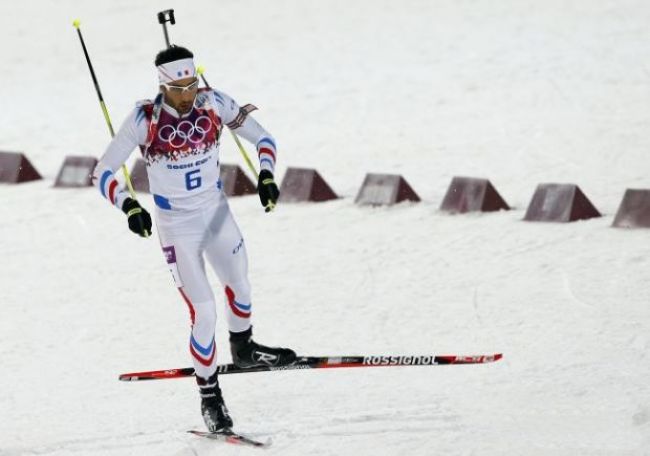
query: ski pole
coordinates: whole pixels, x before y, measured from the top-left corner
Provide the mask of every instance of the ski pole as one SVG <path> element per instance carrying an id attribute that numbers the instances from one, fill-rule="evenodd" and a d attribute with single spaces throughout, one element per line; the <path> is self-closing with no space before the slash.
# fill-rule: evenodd
<path id="1" fill-rule="evenodd" d="M 80 20 L 76 18 L 73 22 L 73 26 L 76 28 L 83 50 L 87 63 L 99 100 L 102 111 L 110 133 L 113 138 L 115 135 L 114 131 L 99 85 L 85 43 L 80 28 Z M 131 181 L 128 170 L 125 164 L 123 164 L 122 169 L 130 195 L 135 200 L 137 200 Z"/>
<path id="2" fill-rule="evenodd" d="M 165 38 L 166 45 L 169 49 L 170 43 L 166 22 L 170 22 L 171 26 L 175 24 L 174 9 L 169 9 L 159 12 L 157 15 L 159 23 L 163 26 L 163 30 Z"/>
<path id="3" fill-rule="evenodd" d="M 170 22 L 171 26 L 175 24 L 174 9 L 169 9 L 160 12 L 157 14 L 158 22 L 162 25 L 165 39 L 166 46 L 170 48 L 170 42 L 167 27 L 167 22 Z M 230 129 L 233 138 L 239 149 L 239 150 L 247 165 L 258 181 L 259 175 L 254 166 L 241 142 L 235 133 Z M 211 88 L 204 75 L 204 68 L 199 65 L 197 72 L 206 87 Z"/>
<path id="4" fill-rule="evenodd" d="M 246 163 L 251 171 L 255 176 L 257 181 L 259 179 L 259 175 L 256 170 L 245 149 L 241 142 L 237 136 L 233 131 L 229 129 L 230 132 L 235 142 L 236 143 L 243 158 Z M 197 67 L 197 72 L 200 76 L 203 82 L 206 87 L 211 88 L 205 77 L 203 73 L 205 69 L 201 66 Z"/>

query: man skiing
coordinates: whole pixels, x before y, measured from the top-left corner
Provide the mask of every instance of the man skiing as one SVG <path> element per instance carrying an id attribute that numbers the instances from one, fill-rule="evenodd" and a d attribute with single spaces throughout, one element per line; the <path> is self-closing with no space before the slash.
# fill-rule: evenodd
<path id="1" fill-rule="evenodd" d="M 139 146 L 146 163 L 150 189 L 154 199 L 156 224 L 163 252 L 177 287 L 190 312 L 191 330 L 189 347 L 200 392 L 202 417 L 211 432 L 232 428 L 233 423 L 225 404 L 217 377 L 215 347 L 216 302 L 206 276 L 204 256 L 215 271 L 225 290 L 227 319 L 233 363 L 243 368 L 261 365 L 286 365 L 295 362 L 296 354 L 291 349 L 267 347 L 253 342 L 251 320 L 251 289 L 248 279 L 248 263 L 245 243 L 227 203 L 219 176 L 219 138 L 225 126 L 257 147 L 260 165 L 258 191 L 261 202 L 268 213 L 275 205 L 280 192 L 273 178 L 276 155 L 275 140 L 249 115 L 249 106 L 241 108 L 225 93 L 210 89 L 200 89 L 192 53 L 184 47 L 172 46 L 158 53 L 155 60 L 161 90 L 155 99 L 140 101 L 127 118 L 101 158 L 93 174 L 94 182 L 104 197 L 126 214 L 130 231 L 144 237 L 149 236 L 152 224 L 150 214 L 119 187 L 114 174 L 127 159 L 135 147 Z"/>

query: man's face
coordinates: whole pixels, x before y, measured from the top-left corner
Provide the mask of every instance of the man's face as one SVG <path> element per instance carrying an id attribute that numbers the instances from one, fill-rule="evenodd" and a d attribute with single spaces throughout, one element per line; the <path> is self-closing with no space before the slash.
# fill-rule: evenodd
<path id="1" fill-rule="evenodd" d="M 177 80 L 161 85 L 161 89 L 165 97 L 166 102 L 177 111 L 181 114 L 185 114 L 191 110 L 198 90 L 198 79 L 194 77 L 189 77 L 187 78 Z"/>

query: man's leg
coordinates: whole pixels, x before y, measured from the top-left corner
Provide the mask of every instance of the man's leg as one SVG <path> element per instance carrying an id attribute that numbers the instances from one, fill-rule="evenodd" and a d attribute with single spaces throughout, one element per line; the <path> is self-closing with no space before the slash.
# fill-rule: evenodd
<path id="1" fill-rule="evenodd" d="M 202 415 L 209 430 L 214 431 L 226 427 L 232 427 L 232 422 L 224 403 L 218 381 L 216 369 L 217 361 L 215 340 L 216 312 L 215 300 L 207 279 L 202 252 L 205 237 L 200 228 L 200 216 L 177 221 L 173 224 L 158 223 L 158 228 L 163 251 L 177 287 L 183 300 L 188 307 L 191 323 L 189 349 L 196 374 L 196 380 L 200 390 Z"/>
<path id="2" fill-rule="evenodd" d="M 223 286 L 226 298 L 226 315 L 229 332 L 239 333 L 247 330 L 251 327 L 252 304 L 251 299 L 251 288 L 248 278 L 248 261 L 246 248 L 242 234 L 231 213 L 227 203 L 224 198 L 210 215 L 209 229 L 210 237 L 205 246 L 205 252 L 207 258 Z"/>
<path id="3" fill-rule="evenodd" d="M 189 349 L 198 378 L 206 380 L 214 375 L 216 369 L 216 348 L 214 340 L 216 321 L 216 308 L 214 298 L 206 276 L 204 262 L 199 249 L 199 243 L 188 240 L 179 242 L 178 238 L 174 243 L 164 243 L 162 247 L 179 292 L 189 311 L 191 326 Z"/>
<path id="4" fill-rule="evenodd" d="M 211 237 L 205 248 L 207 258 L 217 274 L 225 289 L 226 301 L 226 313 L 230 332 L 231 352 L 234 363 L 241 367 L 250 367 L 258 365 L 284 365 L 292 363 L 297 357 L 291 349 L 268 347 L 255 343 L 252 338 L 251 313 L 252 309 L 251 294 L 251 288 L 248 279 L 248 263 L 246 247 L 241 233 L 224 199 L 211 215 L 210 228 Z"/>

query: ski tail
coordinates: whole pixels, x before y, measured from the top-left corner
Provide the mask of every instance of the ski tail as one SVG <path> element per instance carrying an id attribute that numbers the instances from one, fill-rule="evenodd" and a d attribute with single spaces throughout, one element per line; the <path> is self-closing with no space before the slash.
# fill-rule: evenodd
<path id="1" fill-rule="evenodd" d="M 189 430 L 188 432 L 197 436 L 220 441 L 231 444 L 263 448 L 267 448 L 272 444 L 270 439 L 264 442 L 252 438 L 235 432 L 229 429 L 218 432 L 211 432 L 195 430 Z"/>
<path id="2" fill-rule="evenodd" d="M 427 366 L 465 364 L 482 364 L 496 362 L 504 356 L 500 353 L 495 354 L 466 356 L 452 355 L 369 356 L 337 356 L 315 357 L 299 357 L 293 364 L 282 366 L 258 366 L 247 368 L 240 368 L 233 364 L 222 364 L 217 366 L 217 371 L 220 375 L 242 373 L 263 372 L 289 370 L 339 368 L 393 367 L 402 366 Z M 183 378 L 195 376 L 194 368 L 173 369 L 127 373 L 119 376 L 119 380 L 124 381 L 158 380 L 163 379 Z"/>

